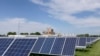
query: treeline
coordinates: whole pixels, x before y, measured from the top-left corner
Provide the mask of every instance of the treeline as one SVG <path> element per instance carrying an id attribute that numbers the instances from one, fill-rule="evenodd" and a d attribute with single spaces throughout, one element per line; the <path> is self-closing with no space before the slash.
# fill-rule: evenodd
<path id="1" fill-rule="evenodd" d="M 100 37 L 100 35 L 96 35 L 84 34 L 78 34 L 77 37 Z"/>
<path id="2" fill-rule="evenodd" d="M 21 32 L 20 35 L 41 35 L 41 33 L 40 32 L 30 33 L 25 32 Z M 0 36 L 4 36 L 13 35 L 17 35 L 17 33 L 15 32 L 9 32 L 5 35 L 0 35 Z"/>
<path id="3" fill-rule="evenodd" d="M 6 37 L 8 36 L 4 34 L 0 34 L 0 37 Z"/>

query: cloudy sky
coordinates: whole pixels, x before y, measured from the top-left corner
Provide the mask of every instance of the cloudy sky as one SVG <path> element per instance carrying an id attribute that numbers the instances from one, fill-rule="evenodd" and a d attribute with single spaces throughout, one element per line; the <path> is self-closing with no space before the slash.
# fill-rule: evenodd
<path id="1" fill-rule="evenodd" d="M 75 33 L 77 34 L 82 33 L 99 34 L 100 34 L 100 0 L 0 0 L 0 34 L 3 34 L 9 31 L 14 31 L 18 32 L 18 24 L 20 24 L 20 32 L 34 32 L 38 31 L 41 32 L 47 28 L 47 27 L 51 27 L 55 29 L 56 32 L 63 33 Z"/>

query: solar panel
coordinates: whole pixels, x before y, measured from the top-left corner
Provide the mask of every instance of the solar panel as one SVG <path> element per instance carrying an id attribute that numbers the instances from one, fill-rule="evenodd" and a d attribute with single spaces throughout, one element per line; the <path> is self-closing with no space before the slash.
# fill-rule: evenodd
<path id="1" fill-rule="evenodd" d="M 89 37 L 87 37 L 87 42 L 91 42 L 91 38 Z"/>
<path id="2" fill-rule="evenodd" d="M 36 43 L 33 47 L 32 53 L 42 54 L 55 55 L 60 55 L 61 56 L 65 55 L 68 56 L 66 55 L 73 56 L 74 54 L 75 48 L 76 38 L 54 38 L 50 37 L 52 38 L 39 38 Z M 36 51 L 37 50 L 39 51 Z"/>
<path id="3" fill-rule="evenodd" d="M 95 37 L 91 37 L 91 41 L 94 41 L 96 38 Z"/>
<path id="4" fill-rule="evenodd" d="M 79 42 L 78 46 L 86 46 L 86 38 L 79 38 Z"/>
<path id="5" fill-rule="evenodd" d="M 34 41 L 35 43 L 36 39 L 16 39 L 13 44 L 12 44 L 4 55 L 5 56 L 28 56 L 29 53 L 31 49 L 34 44 Z"/>
<path id="6" fill-rule="evenodd" d="M 76 38 L 67 38 L 63 49 L 62 55 L 74 56 L 75 47 L 76 43 Z"/>
<path id="7" fill-rule="evenodd" d="M 47 54 L 49 54 L 50 51 L 55 38 L 46 38 L 46 39 L 41 49 L 40 48 L 40 53 Z"/>
<path id="8" fill-rule="evenodd" d="M 5 51 L 13 40 L 14 39 L 8 38 L 10 39 L 6 38 L 0 38 L 0 56 L 2 56 Z"/>
<path id="9" fill-rule="evenodd" d="M 26 39 L 20 38 L 15 38 L 17 39 L 9 38 L 0 38 L 0 56 L 28 56 L 30 52 L 35 53 L 43 54 L 56 55 L 61 55 L 61 56 L 65 55 L 68 56 L 66 55 L 71 56 L 75 55 L 74 54 L 75 49 L 76 41 L 77 38 L 69 38 L 61 37 L 63 38 L 52 37 L 48 38 L 50 37 L 46 38 L 42 38 L 44 37 L 40 38 L 36 39 L 38 40 L 34 39 L 28 39 L 24 38 Z"/>
<path id="10" fill-rule="evenodd" d="M 60 55 L 64 44 L 65 38 L 56 38 L 55 42 L 51 50 L 50 54 L 55 54 Z"/>
<path id="11" fill-rule="evenodd" d="M 39 38 L 36 42 L 36 43 L 33 47 L 32 53 L 39 53 L 41 47 L 44 42 L 45 38 Z"/>

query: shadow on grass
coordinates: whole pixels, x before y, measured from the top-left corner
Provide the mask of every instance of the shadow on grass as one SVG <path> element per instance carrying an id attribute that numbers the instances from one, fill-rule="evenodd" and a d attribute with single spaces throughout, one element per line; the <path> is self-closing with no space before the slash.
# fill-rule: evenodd
<path id="1" fill-rule="evenodd" d="M 83 52 L 87 52 L 91 51 L 87 48 L 88 49 L 76 49 L 76 51 Z"/>
<path id="2" fill-rule="evenodd" d="M 57 56 L 55 55 L 49 55 L 41 54 L 37 54 L 31 53 L 30 56 Z"/>
<path id="3" fill-rule="evenodd" d="M 76 49 L 77 53 L 78 52 L 86 53 L 90 51 L 87 47 L 86 49 Z M 75 56 L 79 56 L 81 55 L 75 54 Z"/>

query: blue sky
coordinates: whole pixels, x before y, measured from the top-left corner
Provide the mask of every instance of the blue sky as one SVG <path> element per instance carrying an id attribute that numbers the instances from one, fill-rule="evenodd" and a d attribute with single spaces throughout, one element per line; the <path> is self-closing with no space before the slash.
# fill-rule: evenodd
<path id="1" fill-rule="evenodd" d="M 20 31 L 23 32 L 31 32 L 40 31 L 40 32 L 44 31 L 47 27 L 51 27 L 54 28 L 57 33 L 72 33 L 79 34 L 83 33 L 98 34 L 100 33 L 100 1 L 98 0 L 92 0 L 94 1 L 88 0 L 75 0 L 77 1 L 71 0 L 49 0 L 51 1 L 47 0 L 23 0 L 25 1 L 21 0 L 0 0 L 0 26 L 2 26 L 0 30 L 0 34 L 5 33 L 9 31 L 15 31 L 17 32 L 18 31 L 17 27 L 18 29 L 18 24 L 20 21 L 20 29 L 21 27 Z"/>

